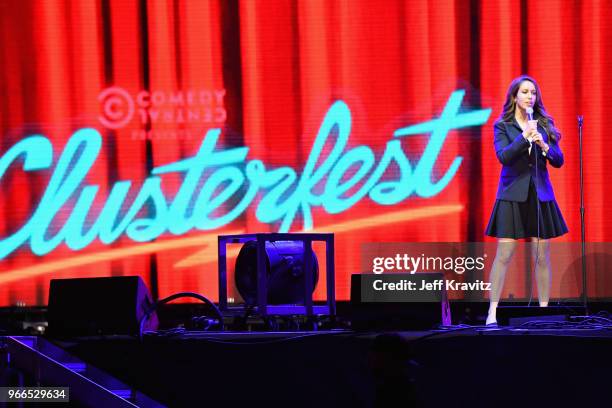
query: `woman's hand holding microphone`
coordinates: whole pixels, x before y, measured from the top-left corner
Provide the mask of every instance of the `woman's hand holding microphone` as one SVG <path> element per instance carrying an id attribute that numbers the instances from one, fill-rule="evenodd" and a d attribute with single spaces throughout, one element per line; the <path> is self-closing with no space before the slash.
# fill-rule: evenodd
<path id="1" fill-rule="evenodd" d="M 529 120 L 527 127 L 522 134 L 524 138 L 530 142 L 536 143 L 542 149 L 544 153 L 547 153 L 550 147 L 546 142 L 545 144 L 542 134 L 538 132 L 537 127 L 538 120 Z"/>

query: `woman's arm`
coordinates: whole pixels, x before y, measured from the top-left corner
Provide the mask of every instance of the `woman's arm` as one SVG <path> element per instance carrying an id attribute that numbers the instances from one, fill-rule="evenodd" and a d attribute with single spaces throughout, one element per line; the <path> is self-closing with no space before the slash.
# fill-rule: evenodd
<path id="1" fill-rule="evenodd" d="M 523 136 L 517 137 L 511 142 L 506 133 L 506 126 L 501 122 L 499 122 L 494 125 L 494 145 L 497 157 L 502 165 L 509 165 L 519 157 L 523 153 L 527 150 L 530 144 Z"/>
<path id="2" fill-rule="evenodd" d="M 546 153 L 546 157 L 547 159 L 553 167 L 560 168 L 564 163 L 564 157 L 562 151 L 559 146 L 558 142 L 552 142 L 548 144 L 549 149 Z"/>

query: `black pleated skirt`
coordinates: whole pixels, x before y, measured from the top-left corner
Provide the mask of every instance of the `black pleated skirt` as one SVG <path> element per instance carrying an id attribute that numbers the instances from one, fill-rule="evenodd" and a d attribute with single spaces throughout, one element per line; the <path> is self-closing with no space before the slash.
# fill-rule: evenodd
<path id="1" fill-rule="evenodd" d="M 568 229 L 557 203 L 555 200 L 542 202 L 538 200 L 534 184 L 531 182 L 526 202 L 518 202 L 502 200 L 496 200 L 489 222 L 486 229 L 486 235 L 499 238 L 508 238 L 519 239 L 533 237 L 538 237 L 544 239 L 554 238 L 562 235 L 568 232 Z M 538 204 L 540 208 L 539 221 L 538 223 Z"/>

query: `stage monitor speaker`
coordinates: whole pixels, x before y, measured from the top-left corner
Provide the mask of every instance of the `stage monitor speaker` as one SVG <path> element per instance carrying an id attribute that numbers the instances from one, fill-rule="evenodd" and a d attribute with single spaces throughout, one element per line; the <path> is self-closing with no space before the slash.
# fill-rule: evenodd
<path id="1" fill-rule="evenodd" d="M 587 314 L 583 305 L 551 305 L 547 307 L 539 307 L 537 304 L 532 306 L 511 306 L 502 305 L 497 308 L 497 320 L 499 325 L 504 326 L 526 326 L 526 324 L 536 322 L 542 323 L 565 322 L 570 320 L 568 316 L 584 316 Z"/>
<path id="2" fill-rule="evenodd" d="M 444 275 L 440 273 L 395 273 L 386 275 L 362 274 L 352 274 L 351 279 L 351 327 L 358 331 L 389 330 L 427 330 L 443 325 L 451 325 L 451 315 L 445 285 L 434 283 L 444 281 Z M 381 281 L 395 284 L 394 289 L 381 290 Z M 429 290 L 420 290 L 424 281 L 428 286 Z M 401 284 L 406 290 L 396 290 Z M 379 290 L 372 290 L 376 286 Z M 408 290 L 410 286 L 414 290 Z"/>
<path id="3" fill-rule="evenodd" d="M 138 335 L 140 327 L 140 320 L 153 304 L 149 290 L 139 276 L 80 278 L 72 279 L 52 279 L 50 285 L 48 312 L 48 334 L 53 337 L 75 337 L 118 334 Z M 144 330 L 157 330 L 158 320 L 154 311 L 145 324 Z"/>

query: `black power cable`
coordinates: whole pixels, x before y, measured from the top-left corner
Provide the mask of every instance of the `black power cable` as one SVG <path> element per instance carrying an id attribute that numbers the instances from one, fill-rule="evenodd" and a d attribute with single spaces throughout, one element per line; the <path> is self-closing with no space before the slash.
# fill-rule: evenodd
<path id="1" fill-rule="evenodd" d="M 219 326 L 220 330 L 223 331 L 223 317 L 217 306 L 203 295 L 193 292 L 179 292 L 158 301 L 149 308 L 141 318 L 139 326 L 139 339 L 142 340 L 144 324 L 158 307 L 179 298 L 183 298 L 188 297 L 197 299 L 211 307 L 215 315 L 216 321 L 211 321 L 208 328 L 215 326 Z"/>

